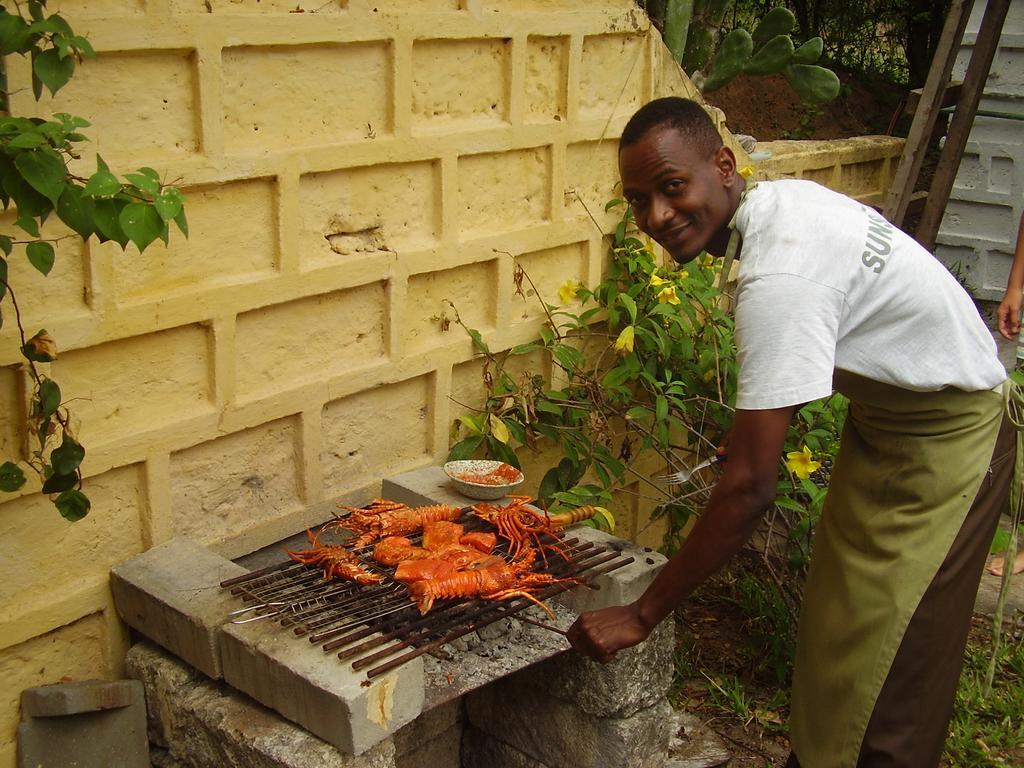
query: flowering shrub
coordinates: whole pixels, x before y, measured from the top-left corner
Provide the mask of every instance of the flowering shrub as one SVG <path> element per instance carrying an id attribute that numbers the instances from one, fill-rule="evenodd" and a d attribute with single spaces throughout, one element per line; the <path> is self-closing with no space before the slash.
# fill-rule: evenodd
<path id="1" fill-rule="evenodd" d="M 519 465 L 515 450 L 524 446 L 532 451 L 546 441 L 560 447 L 560 460 L 545 473 L 539 486 L 539 500 L 553 509 L 591 504 L 611 506 L 614 493 L 634 484 L 655 505 L 654 518 L 668 520 L 665 550 L 676 549 L 690 520 L 703 508 L 711 487 L 700 474 L 686 485 L 671 488 L 651 477 L 652 471 L 692 466 L 700 458 L 712 455 L 732 423 L 736 389 L 736 365 L 732 318 L 726 310 L 728 300 L 716 287 L 722 265 L 706 254 L 680 269 L 659 259 L 649 244 L 636 234 L 628 207 L 613 236 L 605 279 L 591 289 L 569 280 L 557 292 L 561 306 L 545 305 L 547 319 L 539 341 L 496 353 L 490 350 L 479 332 L 467 328 L 479 353 L 487 358 L 484 378 L 488 396 L 482 412 L 460 418 L 449 460 L 483 455 Z M 808 558 L 809 533 L 821 510 L 846 405 L 839 395 L 801 407 L 789 431 L 776 502 L 757 541 L 773 585 L 795 619 L 801 577 Z M 539 350 L 548 354 L 556 369 L 550 386 L 539 371 L 516 379 L 504 371 L 507 360 Z M 532 284 L 528 276 L 516 267 L 516 285 Z M 608 207 L 624 205 L 616 199 Z"/>

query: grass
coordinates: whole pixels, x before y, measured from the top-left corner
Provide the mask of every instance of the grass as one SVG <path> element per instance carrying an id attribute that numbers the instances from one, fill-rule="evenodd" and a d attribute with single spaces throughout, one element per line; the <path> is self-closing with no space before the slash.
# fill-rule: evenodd
<path id="1" fill-rule="evenodd" d="M 989 621 L 978 621 L 972 629 L 956 699 L 954 713 L 946 746 L 945 764 L 959 768 L 1024 765 L 1024 635 L 1023 626 L 1007 633 L 998 655 L 996 672 L 991 692 L 985 696 L 984 684 L 992 653 L 992 641 Z"/>
<path id="2" fill-rule="evenodd" d="M 707 584 L 678 614 L 675 678 L 669 695 L 673 706 L 693 713 L 720 735 L 734 756 L 729 768 L 783 766 L 788 750 L 786 722 L 788 716 L 789 687 L 779 681 L 780 640 L 751 623 L 748 612 L 755 602 L 763 609 L 771 607 L 757 600 L 745 573 L 738 577 L 727 574 Z M 973 622 L 942 764 L 946 768 L 975 768 L 999 766 L 1024 766 L 1024 616 L 1017 616 L 1017 625 L 1007 630 L 1000 650 L 992 690 L 986 697 L 983 687 L 992 653 L 991 619 L 977 616 Z"/>

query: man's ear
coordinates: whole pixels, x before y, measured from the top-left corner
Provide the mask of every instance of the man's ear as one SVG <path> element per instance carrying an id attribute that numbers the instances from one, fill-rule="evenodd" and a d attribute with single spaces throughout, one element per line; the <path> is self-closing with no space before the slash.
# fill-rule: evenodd
<path id="1" fill-rule="evenodd" d="M 737 163 L 736 158 L 733 152 L 729 147 L 723 145 L 714 152 L 713 161 L 724 187 L 731 187 L 735 183 L 737 176 Z"/>

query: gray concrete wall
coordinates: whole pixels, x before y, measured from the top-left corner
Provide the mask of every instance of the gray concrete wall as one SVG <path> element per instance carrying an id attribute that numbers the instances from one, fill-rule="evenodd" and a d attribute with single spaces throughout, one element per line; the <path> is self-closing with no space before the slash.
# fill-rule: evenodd
<path id="1" fill-rule="evenodd" d="M 1024 207 L 1024 0 L 1012 0 L 979 110 L 1006 113 L 1020 117 L 1018 120 L 978 115 L 975 120 L 937 238 L 936 254 L 947 266 L 959 263 L 978 298 L 999 301 L 1004 293 L 1015 244 L 1018 223 Z M 976 0 L 954 70 L 953 79 L 963 79 L 986 3 L 982 0 Z"/>

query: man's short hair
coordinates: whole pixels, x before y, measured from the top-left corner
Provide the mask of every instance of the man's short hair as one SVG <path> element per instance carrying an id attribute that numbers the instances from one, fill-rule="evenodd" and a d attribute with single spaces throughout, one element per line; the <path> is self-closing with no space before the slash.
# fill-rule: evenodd
<path id="1" fill-rule="evenodd" d="M 624 129 L 619 142 L 619 149 L 633 145 L 655 128 L 674 128 L 698 150 L 709 155 L 723 145 L 722 139 L 709 115 L 700 104 L 692 100 L 679 97 L 665 97 L 651 101 L 640 108 L 630 119 Z"/>

